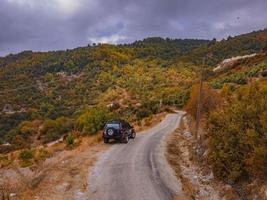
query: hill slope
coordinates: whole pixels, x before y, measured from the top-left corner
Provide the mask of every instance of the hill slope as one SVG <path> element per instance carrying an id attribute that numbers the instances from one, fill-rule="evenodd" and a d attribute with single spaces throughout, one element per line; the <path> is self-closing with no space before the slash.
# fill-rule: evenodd
<path id="1" fill-rule="evenodd" d="M 14 144 L 11 148 L 23 148 L 34 141 L 47 142 L 56 139 L 73 128 L 82 132 L 92 134 L 100 128 L 104 120 L 103 116 L 110 116 L 117 115 L 131 121 L 136 121 L 161 111 L 170 106 L 182 107 L 189 97 L 189 91 L 196 78 L 196 74 L 203 55 L 209 52 L 214 54 L 208 65 L 217 64 L 225 58 L 252 53 L 259 53 L 266 46 L 267 36 L 267 29 L 239 36 L 218 42 L 203 40 L 189 40 L 149 38 L 126 45 L 98 45 L 83 47 L 71 50 L 41 53 L 28 51 L 0 58 L 0 112 L 0 130 L 1 142 L 8 142 Z M 88 126 L 88 119 L 101 122 L 93 127 Z M 101 115 L 97 120 L 89 117 Z"/>

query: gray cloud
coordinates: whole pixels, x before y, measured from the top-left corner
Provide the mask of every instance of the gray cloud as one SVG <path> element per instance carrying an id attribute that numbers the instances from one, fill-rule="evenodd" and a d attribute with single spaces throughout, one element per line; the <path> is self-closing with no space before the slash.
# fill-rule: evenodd
<path id="1" fill-rule="evenodd" d="M 42 51 L 72 48 L 85 45 L 92 42 L 101 42 L 118 43 L 131 42 L 135 40 L 150 36 L 157 36 L 177 38 L 201 38 L 210 39 L 215 37 L 219 39 L 229 36 L 261 29 L 267 27 L 267 1 L 265 0 L 195 0 L 123 0 L 48 0 L 44 1 L 38 0 L 1 0 L 0 5 L 0 55 L 31 49 L 37 51 Z"/>

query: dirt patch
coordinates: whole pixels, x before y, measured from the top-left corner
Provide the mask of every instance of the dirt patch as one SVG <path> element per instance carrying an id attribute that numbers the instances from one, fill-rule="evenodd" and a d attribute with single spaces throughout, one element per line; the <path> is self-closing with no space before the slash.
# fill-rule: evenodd
<path id="1" fill-rule="evenodd" d="M 1 169 L 0 182 L 3 186 L 8 184 L 8 193 L 11 194 L 13 193 L 17 195 L 12 199 L 40 199 L 44 200 L 47 199 L 51 200 L 70 199 L 83 199 L 83 194 L 87 186 L 87 181 L 88 171 L 94 164 L 99 153 L 107 149 L 109 146 L 98 141 L 102 138 L 99 136 L 95 136 L 91 137 L 83 137 L 79 146 L 71 150 L 67 150 L 64 143 L 59 143 L 49 147 L 49 152 L 53 155 L 49 158 L 33 166 L 26 168 L 21 168 L 13 165 L 13 167 Z"/>
<path id="2" fill-rule="evenodd" d="M 90 138 L 85 138 L 80 146 L 76 149 L 69 151 L 62 151 L 56 156 L 47 161 L 47 166 L 44 167 L 44 174 L 38 177 L 39 178 L 43 179 L 37 187 L 33 187 L 29 190 L 22 194 L 23 199 L 27 199 L 30 197 L 35 196 L 35 199 L 50 199 L 48 200 L 57 199 L 83 199 L 85 191 L 86 193 L 88 171 L 94 164 L 97 159 L 98 153 L 108 148 L 108 145 L 100 143 L 96 144 L 92 144 L 94 139 Z"/>

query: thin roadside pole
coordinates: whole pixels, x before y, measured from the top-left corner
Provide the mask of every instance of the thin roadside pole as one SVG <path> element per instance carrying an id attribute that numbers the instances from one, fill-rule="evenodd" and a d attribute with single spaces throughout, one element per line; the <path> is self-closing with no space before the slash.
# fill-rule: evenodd
<path id="1" fill-rule="evenodd" d="M 206 61 L 206 57 L 204 57 L 202 61 L 200 76 L 199 91 L 197 101 L 196 119 L 195 132 L 195 138 L 196 140 L 199 138 L 198 131 L 199 133 L 199 128 L 201 113 L 201 108 L 203 93 L 203 84 L 204 68 Z"/>
<path id="2" fill-rule="evenodd" d="M 202 62 L 200 75 L 199 92 L 197 102 L 196 118 L 195 133 L 195 139 L 198 140 L 199 138 L 199 143 L 202 144 L 202 137 L 203 136 L 199 135 L 199 128 L 200 124 L 201 114 L 202 101 L 204 92 L 203 87 L 204 77 L 204 73 L 207 59 L 211 58 L 213 55 L 212 53 L 208 53 L 203 57 Z"/>

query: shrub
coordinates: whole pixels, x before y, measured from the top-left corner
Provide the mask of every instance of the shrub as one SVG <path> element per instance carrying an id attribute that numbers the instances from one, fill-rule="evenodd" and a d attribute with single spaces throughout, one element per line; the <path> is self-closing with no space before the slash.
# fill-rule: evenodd
<path id="1" fill-rule="evenodd" d="M 107 121 L 115 117 L 114 113 L 110 112 L 107 108 L 99 107 L 95 107 L 93 108 L 87 109 L 83 111 L 76 121 L 76 128 L 80 131 L 87 134 L 94 134 L 98 131 L 101 130 L 106 122 Z"/>
<path id="2" fill-rule="evenodd" d="M 222 104 L 222 101 L 220 95 L 206 84 L 204 84 L 203 87 L 203 93 L 201 103 L 201 113 L 204 114 L 209 114 L 210 112 L 211 111 L 215 109 Z M 194 85 L 191 90 L 190 98 L 185 107 L 185 110 L 194 117 L 196 116 L 197 104 L 199 93 L 199 85 Z"/>
<path id="3" fill-rule="evenodd" d="M 14 146 L 12 145 L 0 145 L 0 154 L 5 154 L 10 152 L 14 150 Z"/>
<path id="4" fill-rule="evenodd" d="M 4 156 L 0 155 L 0 168 L 3 167 L 5 167 L 12 163 L 12 160 L 6 155 L 2 155 Z"/>
<path id="5" fill-rule="evenodd" d="M 212 82 L 211 83 L 212 88 L 217 89 L 221 89 L 225 83 L 234 83 L 236 84 L 243 85 L 247 83 L 247 77 L 245 73 L 237 73 L 230 75 L 222 79 L 216 80 Z"/>
<path id="6" fill-rule="evenodd" d="M 237 73 L 230 76 L 230 77 L 225 79 L 225 81 L 226 83 L 231 82 L 238 84 L 246 84 L 247 82 L 246 77 L 244 73 Z"/>
<path id="7" fill-rule="evenodd" d="M 36 157 L 37 157 L 37 160 L 42 159 L 40 160 L 45 160 L 51 156 L 51 153 L 45 149 L 44 148 L 40 148 L 42 149 L 39 149 L 38 153 Z"/>
<path id="8" fill-rule="evenodd" d="M 25 140 L 26 142 L 31 143 L 31 136 L 34 136 L 32 135 L 37 134 L 39 128 L 40 122 L 41 121 L 36 120 L 34 121 L 24 121 L 19 124 L 18 128 L 13 130 L 14 132 L 14 136 L 19 136 Z"/>
<path id="9" fill-rule="evenodd" d="M 28 137 L 28 136 L 33 134 L 37 132 L 36 131 L 31 122 L 27 121 L 22 122 L 19 126 L 19 131 L 21 134 L 22 135 L 26 137 Z"/>
<path id="10" fill-rule="evenodd" d="M 68 146 L 73 145 L 75 140 L 74 136 L 71 134 L 70 134 L 66 137 L 65 141 Z"/>
<path id="11" fill-rule="evenodd" d="M 45 143 L 53 141 L 60 138 L 63 134 L 67 133 L 73 129 L 73 122 L 71 119 L 64 117 L 60 117 L 55 120 L 51 120 L 49 119 L 44 121 L 43 126 L 41 130 L 41 140 Z"/>
<path id="12" fill-rule="evenodd" d="M 8 142 L 9 142 L 13 145 L 11 145 L 14 150 L 18 149 L 27 148 L 31 145 L 30 144 L 26 139 L 19 135 L 18 136 L 18 132 L 17 129 L 13 129 L 7 133 L 6 137 Z"/>
<path id="13" fill-rule="evenodd" d="M 20 162 L 20 166 L 23 167 L 28 167 L 32 165 L 33 165 L 34 152 L 31 150 L 24 150 L 20 152 L 19 156 Z"/>
<path id="14" fill-rule="evenodd" d="M 250 87 L 245 87 L 240 89 L 235 93 L 235 97 L 220 109 L 214 110 L 209 117 L 209 127 L 210 141 L 209 146 L 211 150 L 209 155 L 209 159 L 215 175 L 220 179 L 226 181 L 237 182 L 243 179 L 255 176 L 265 177 L 267 173 L 267 148 L 266 125 L 266 115 L 267 105 L 266 98 L 267 92 L 262 90 L 257 85 L 253 85 Z"/>
<path id="15" fill-rule="evenodd" d="M 159 105 L 159 101 L 148 101 L 141 103 L 141 104 L 135 111 L 137 119 L 140 120 L 146 117 L 148 117 L 159 112 L 160 110 L 158 109 L 160 109 Z"/>
<path id="16" fill-rule="evenodd" d="M 220 81 L 214 81 L 210 83 L 211 87 L 214 89 L 221 89 L 222 88 L 224 84 Z"/>
<path id="17" fill-rule="evenodd" d="M 34 155 L 34 152 L 31 150 L 24 150 L 20 152 L 19 157 L 21 160 L 28 160 L 33 159 Z"/>
<path id="18" fill-rule="evenodd" d="M 267 67 L 266 68 L 266 63 L 264 62 L 262 62 L 260 63 L 255 66 L 254 66 L 246 72 L 247 76 L 252 77 L 258 76 L 262 70 L 266 69 Z"/>
<path id="19" fill-rule="evenodd" d="M 173 106 L 177 106 L 178 108 L 182 108 L 188 100 L 190 95 L 190 92 L 188 90 L 184 90 L 186 91 L 180 92 L 180 91 L 176 93 L 170 93 L 170 94 L 163 97 L 163 104 Z"/>

